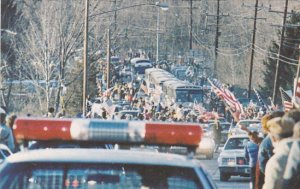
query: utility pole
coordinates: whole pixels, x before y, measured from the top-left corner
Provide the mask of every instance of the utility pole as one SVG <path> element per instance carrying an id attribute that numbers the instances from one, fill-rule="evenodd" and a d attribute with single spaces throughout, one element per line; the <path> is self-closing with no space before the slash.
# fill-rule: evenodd
<path id="1" fill-rule="evenodd" d="M 190 55 L 192 54 L 193 44 L 193 1 L 198 1 L 196 0 L 188 0 L 190 4 L 190 23 L 189 38 L 189 51 Z M 193 64 L 193 59 L 191 58 L 190 57 L 189 62 Z"/>
<path id="2" fill-rule="evenodd" d="M 219 18 L 220 4 L 220 0 L 217 0 L 217 23 L 216 30 L 215 45 L 215 55 L 214 68 L 214 72 L 216 78 L 217 75 L 217 60 L 218 52 L 217 54 L 218 46 L 219 30 Z"/>
<path id="3" fill-rule="evenodd" d="M 281 69 L 280 60 L 281 52 L 281 48 L 283 44 L 285 29 L 286 19 L 287 15 L 288 1 L 289 0 L 286 0 L 284 14 L 282 29 L 280 43 L 278 51 L 276 67 L 275 78 L 273 92 L 273 101 L 275 105 L 277 101 L 278 86 L 278 82 L 280 78 L 279 77 L 279 73 L 278 73 Z"/>
<path id="4" fill-rule="evenodd" d="M 116 8 L 117 10 L 117 0 L 114 0 L 114 10 L 115 8 L 114 15 L 114 32 L 116 32 L 117 28 L 117 13 Z"/>
<path id="5" fill-rule="evenodd" d="M 87 84 L 87 69 L 88 51 L 88 24 L 89 0 L 86 0 L 85 3 L 85 19 L 84 36 L 84 48 L 83 71 L 83 90 L 82 103 L 83 101 L 82 108 L 82 117 L 85 117 L 86 113 L 86 96 Z"/>
<path id="6" fill-rule="evenodd" d="M 256 0 L 255 7 L 254 21 L 253 30 L 252 45 L 250 65 L 249 81 L 248 90 L 248 99 L 250 99 L 251 95 L 252 76 L 253 66 L 253 65 L 255 44 L 256 30 L 256 22 L 257 18 L 258 4 L 258 0 Z"/>
<path id="7" fill-rule="evenodd" d="M 189 42 L 189 46 L 190 52 L 191 52 L 193 45 L 192 47 L 193 43 L 192 45 L 192 40 L 193 34 L 192 36 L 193 21 L 193 10 L 192 12 L 193 6 L 193 0 L 190 0 L 190 27 Z"/>
<path id="8" fill-rule="evenodd" d="M 110 31 L 108 28 L 107 43 L 107 85 L 106 89 L 107 91 L 110 87 Z"/>

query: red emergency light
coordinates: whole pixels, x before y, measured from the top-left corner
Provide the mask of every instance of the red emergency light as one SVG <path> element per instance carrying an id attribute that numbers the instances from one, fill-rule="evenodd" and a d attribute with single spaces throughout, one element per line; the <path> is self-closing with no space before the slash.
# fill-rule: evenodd
<path id="1" fill-rule="evenodd" d="M 167 123 L 151 122 L 144 124 L 146 125 L 146 129 L 145 140 L 151 143 L 165 144 L 172 145 L 187 145 L 198 146 L 200 142 L 202 133 L 202 128 L 198 124 L 176 123 Z"/>
<path id="2" fill-rule="evenodd" d="M 16 139 L 19 140 L 56 140 L 54 139 L 63 140 L 71 140 L 70 129 L 72 121 L 73 120 L 67 119 L 57 119 L 39 118 L 33 119 L 35 118 L 17 118 L 14 124 L 13 129 L 14 134 Z"/>
<path id="3" fill-rule="evenodd" d="M 95 141 L 107 143 L 123 143 L 150 144 L 188 146 L 198 146 L 200 142 L 202 134 L 202 127 L 198 124 L 189 123 L 153 122 L 131 121 L 125 121 L 90 119 L 66 119 L 44 118 L 18 118 L 15 122 L 13 129 L 16 140 L 29 140 L 44 141 L 57 140 L 80 141 Z"/>

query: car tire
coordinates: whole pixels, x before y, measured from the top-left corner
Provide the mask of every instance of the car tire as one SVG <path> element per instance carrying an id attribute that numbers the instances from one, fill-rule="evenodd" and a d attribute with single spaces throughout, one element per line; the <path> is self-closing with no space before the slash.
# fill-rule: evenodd
<path id="1" fill-rule="evenodd" d="M 210 153 L 212 154 L 208 154 L 207 153 L 206 158 L 210 160 L 214 158 L 213 157 L 214 153 Z"/>
<path id="2" fill-rule="evenodd" d="M 227 173 L 220 172 L 220 181 L 228 181 L 230 179 L 231 175 Z"/>

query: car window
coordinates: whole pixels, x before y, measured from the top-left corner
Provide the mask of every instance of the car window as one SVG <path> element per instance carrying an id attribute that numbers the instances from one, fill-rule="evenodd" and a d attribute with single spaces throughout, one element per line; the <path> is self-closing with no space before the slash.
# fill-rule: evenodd
<path id="1" fill-rule="evenodd" d="M 225 130 L 229 130 L 231 125 L 229 124 L 223 124 L 221 123 L 222 130 L 224 131 Z"/>
<path id="2" fill-rule="evenodd" d="M 244 148 L 244 141 L 249 139 L 247 138 L 230 138 L 225 145 L 224 149 L 227 150 L 242 149 Z"/>
<path id="3" fill-rule="evenodd" d="M 7 157 L 12 154 L 7 150 L 3 149 L 1 150 L 4 156 Z"/>
<path id="4" fill-rule="evenodd" d="M 179 189 L 184 188 L 191 189 L 203 187 L 194 169 L 190 168 L 168 166 L 146 165 L 110 164 L 89 164 L 85 163 L 75 164 L 47 163 L 36 163 L 25 163 L 10 165 L 5 168 L 7 170 L 0 170 L 0 188 L 45 188 L 43 189 L 53 188 L 57 189 L 64 188 L 167 188 Z"/>

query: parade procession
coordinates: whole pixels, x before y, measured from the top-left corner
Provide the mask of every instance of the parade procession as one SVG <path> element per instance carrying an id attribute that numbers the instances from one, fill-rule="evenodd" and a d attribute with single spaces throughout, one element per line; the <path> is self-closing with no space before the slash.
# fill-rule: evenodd
<path id="1" fill-rule="evenodd" d="M 294 0 L 200 0 L 38 0 L 1 0 L 0 118 L 0 189 L 132 189 L 300 189 L 300 0 Z"/>

